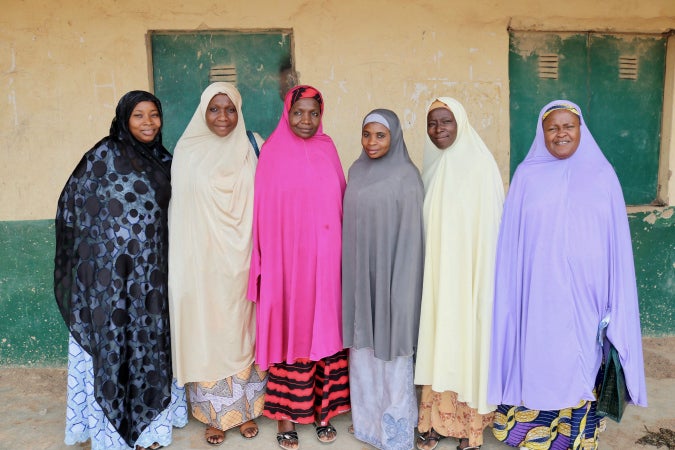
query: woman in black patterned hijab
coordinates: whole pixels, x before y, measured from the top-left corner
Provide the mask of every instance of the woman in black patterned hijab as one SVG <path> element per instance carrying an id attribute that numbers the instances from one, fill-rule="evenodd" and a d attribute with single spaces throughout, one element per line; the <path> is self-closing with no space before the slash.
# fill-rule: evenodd
<path id="1" fill-rule="evenodd" d="M 54 286 L 57 304 L 69 330 L 68 405 L 65 442 L 70 445 L 92 439 L 92 448 L 119 449 L 159 448 L 170 443 L 172 426 L 183 426 L 187 421 L 184 391 L 172 386 L 172 376 L 167 289 L 168 255 L 167 209 L 171 194 L 170 178 L 171 156 L 161 143 L 162 110 L 160 100 L 146 91 L 132 91 L 121 97 L 108 135 L 85 154 L 68 180 L 60 196 L 55 223 L 56 239 Z"/>

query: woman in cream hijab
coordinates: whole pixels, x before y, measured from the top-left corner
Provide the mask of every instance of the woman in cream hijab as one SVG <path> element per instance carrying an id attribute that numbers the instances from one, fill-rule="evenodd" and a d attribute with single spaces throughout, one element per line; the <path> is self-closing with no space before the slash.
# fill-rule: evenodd
<path id="1" fill-rule="evenodd" d="M 453 98 L 440 97 L 430 105 L 427 117 L 427 131 L 422 178 L 425 186 L 424 213 L 426 240 L 422 304 L 415 377 L 415 383 L 423 386 L 420 404 L 418 427 L 421 434 L 416 447 L 426 450 L 435 448 L 439 440 L 450 435 L 459 438 L 459 450 L 481 447 L 483 428 L 491 423 L 493 407 L 486 400 L 496 245 L 504 196 L 502 181 L 494 158 L 479 136 L 469 123 L 463 106 Z"/>
<path id="2" fill-rule="evenodd" d="M 200 103 L 176 147 L 172 172 L 172 197 L 169 213 L 170 244 L 169 249 L 169 293 L 174 374 L 180 386 L 187 383 L 192 411 L 195 418 L 207 424 L 205 439 L 215 445 L 222 443 L 227 429 L 238 426 L 243 438 L 254 438 L 259 431 L 253 419 L 261 414 L 263 408 L 266 374 L 254 364 L 255 342 L 255 305 L 246 299 L 251 250 L 254 178 L 257 161 L 256 154 L 247 134 L 241 107 L 241 94 L 230 83 L 216 82 L 207 87 L 202 94 Z M 263 140 L 257 135 L 258 147 Z"/>

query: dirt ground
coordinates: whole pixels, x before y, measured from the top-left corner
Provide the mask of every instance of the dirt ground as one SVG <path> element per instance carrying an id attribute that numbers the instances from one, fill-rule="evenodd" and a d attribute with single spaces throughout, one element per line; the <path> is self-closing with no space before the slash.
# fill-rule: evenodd
<path id="1" fill-rule="evenodd" d="M 0 449 L 26 450 L 91 449 L 88 443 L 68 447 L 63 443 L 65 415 L 66 368 L 33 368 L 5 367 L 0 369 L 0 404 L 4 408 L 0 424 Z M 675 446 L 657 445 L 675 432 L 675 337 L 643 339 L 649 408 L 629 406 L 620 425 L 608 420 L 607 430 L 600 436 L 600 450 L 650 449 L 673 450 Z M 368 450 L 373 448 L 358 441 L 345 431 L 352 420 L 348 413 L 332 421 L 338 430 L 339 439 L 329 446 L 319 444 L 310 426 L 298 426 L 301 450 L 352 450 Z M 229 432 L 221 449 L 278 449 L 275 438 L 276 427 L 273 421 L 259 418 L 260 434 L 255 440 L 247 441 L 240 437 L 236 431 Z M 171 450 L 205 449 L 214 448 L 203 441 L 203 425 L 192 418 L 185 428 L 175 430 Z M 483 450 L 505 450 L 509 448 L 493 439 L 491 431 L 486 429 Z M 437 448 L 441 450 L 453 450 L 458 442 L 452 438 L 440 442 Z M 654 432 L 651 441 L 655 445 L 640 445 L 635 442 L 648 434 L 647 430 Z"/>

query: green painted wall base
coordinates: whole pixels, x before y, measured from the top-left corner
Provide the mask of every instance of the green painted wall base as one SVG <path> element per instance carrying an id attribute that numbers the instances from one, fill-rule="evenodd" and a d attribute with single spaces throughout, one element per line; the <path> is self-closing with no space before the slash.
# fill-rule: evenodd
<path id="1" fill-rule="evenodd" d="M 65 364 L 67 360 L 67 330 L 57 309 L 53 294 L 53 282 L 54 228 L 52 220 L 0 222 L 0 365 L 52 366 Z M 629 214 L 629 219 L 632 235 L 639 292 L 643 335 L 648 336 L 675 335 L 675 323 L 673 316 L 675 305 L 675 208 L 667 208 L 662 211 Z"/>
<path id="2" fill-rule="evenodd" d="M 31 365 L 38 366 L 61 365 L 67 361 L 67 330 L 54 301 L 53 288 L 54 229 L 53 219 L 40 221 L 24 221 L 0 222 L 0 365 Z"/>
<path id="3" fill-rule="evenodd" d="M 640 311 L 643 334 L 650 336 L 662 336 L 675 334 L 675 321 L 673 317 L 675 306 L 675 208 L 671 207 L 660 211 L 630 214 L 629 219 L 633 244 L 636 274 L 640 304 Z"/>

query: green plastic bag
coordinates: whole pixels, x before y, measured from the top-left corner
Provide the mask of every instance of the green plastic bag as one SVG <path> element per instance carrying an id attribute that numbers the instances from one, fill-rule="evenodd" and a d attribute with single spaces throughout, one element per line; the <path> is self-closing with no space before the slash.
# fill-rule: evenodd
<path id="1" fill-rule="evenodd" d="M 609 343 L 610 348 L 604 363 L 604 373 L 602 383 L 598 397 L 596 411 L 598 415 L 608 417 L 616 422 L 620 422 L 624 412 L 627 401 L 627 396 L 625 379 L 618 352 L 614 346 Z"/>

